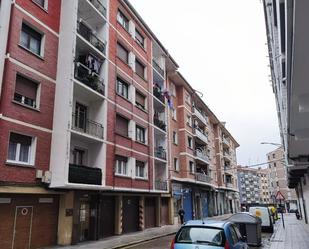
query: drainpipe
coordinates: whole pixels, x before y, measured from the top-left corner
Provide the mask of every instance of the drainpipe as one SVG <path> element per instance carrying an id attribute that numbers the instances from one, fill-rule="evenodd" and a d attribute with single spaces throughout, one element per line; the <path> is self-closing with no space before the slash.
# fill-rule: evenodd
<path id="1" fill-rule="evenodd" d="M 302 179 L 301 179 L 300 183 L 300 187 L 301 197 L 303 201 L 303 208 L 305 220 L 305 223 L 308 224 L 307 214 L 306 209 L 306 205 L 305 200 L 303 194 Z"/>

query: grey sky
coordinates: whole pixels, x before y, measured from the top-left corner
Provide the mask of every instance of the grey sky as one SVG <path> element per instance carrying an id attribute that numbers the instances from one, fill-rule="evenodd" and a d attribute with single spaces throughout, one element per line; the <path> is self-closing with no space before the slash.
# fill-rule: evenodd
<path id="1" fill-rule="evenodd" d="M 237 151 L 238 163 L 244 165 L 266 162 L 266 153 L 276 148 L 270 145 L 260 145 L 261 141 L 274 142 L 280 142 L 279 132 L 274 97 L 269 79 L 269 72 L 267 53 L 265 26 L 262 4 L 260 0 L 189 0 L 157 0 L 153 1 L 145 0 L 130 0 L 133 5 L 180 66 L 180 71 L 194 88 L 204 93 L 203 99 L 221 121 L 227 121 L 226 126 L 241 146 Z"/>

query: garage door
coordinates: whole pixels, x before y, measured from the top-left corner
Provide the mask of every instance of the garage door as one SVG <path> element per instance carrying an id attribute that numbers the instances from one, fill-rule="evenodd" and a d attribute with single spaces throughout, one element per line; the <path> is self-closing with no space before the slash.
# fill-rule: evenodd
<path id="1" fill-rule="evenodd" d="M 156 201 L 155 203 L 155 198 L 145 198 L 145 228 L 155 227 L 156 225 L 156 212 L 155 207 Z"/>
<path id="2" fill-rule="evenodd" d="M 139 225 L 139 207 L 138 209 L 139 203 L 139 198 L 137 197 L 123 197 L 123 211 L 122 209 L 123 217 L 123 233 L 126 233 L 138 231 Z"/>
<path id="3" fill-rule="evenodd" d="M 167 225 L 169 223 L 168 204 L 168 198 L 162 198 L 161 201 L 161 225 Z"/>
<path id="4" fill-rule="evenodd" d="M 99 232 L 100 234 L 100 238 L 103 238 L 114 235 L 114 231 L 115 225 L 114 227 L 115 221 L 115 200 L 113 196 L 108 197 L 106 196 L 107 197 L 102 197 L 101 201 L 100 214 L 100 228 Z"/>

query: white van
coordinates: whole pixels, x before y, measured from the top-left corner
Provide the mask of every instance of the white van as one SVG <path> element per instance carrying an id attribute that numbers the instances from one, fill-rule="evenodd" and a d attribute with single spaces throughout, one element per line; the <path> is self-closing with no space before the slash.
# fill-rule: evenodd
<path id="1" fill-rule="evenodd" d="M 262 224 L 261 224 L 263 232 L 264 231 L 268 231 L 272 233 L 273 233 L 273 224 L 271 214 L 268 208 L 269 207 L 256 206 L 254 207 L 250 207 L 249 209 L 249 213 L 254 216 L 258 217 L 262 220 Z"/>

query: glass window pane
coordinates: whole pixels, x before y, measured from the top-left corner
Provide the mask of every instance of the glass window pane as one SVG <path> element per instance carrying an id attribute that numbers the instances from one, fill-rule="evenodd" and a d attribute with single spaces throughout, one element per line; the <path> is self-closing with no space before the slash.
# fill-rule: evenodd
<path id="1" fill-rule="evenodd" d="M 20 42 L 22 46 L 27 47 L 28 47 L 28 45 L 29 35 L 23 31 L 21 33 L 21 37 Z"/>
<path id="2" fill-rule="evenodd" d="M 40 54 L 40 41 L 37 40 L 33 38 L 31 38 L 30 41 L 30 50 L 37 54 Z"/>
<path id="3" fill-rule="evenodd" d="M 10 160 L 14 160 L 15 162 L 16 158 L 16 155 L 17 143 L 11 142 L 10 141 L 9 146 L 8 159 Z"/>
<path id="4" fill-rule="evenodd" d="M 30 152 L 29 154 L 30 150 L 30 146 L 29 145 L 21 144 L 20 146 L 20 150 L 19 161 L 24 162 L 29 162 Z"/>

